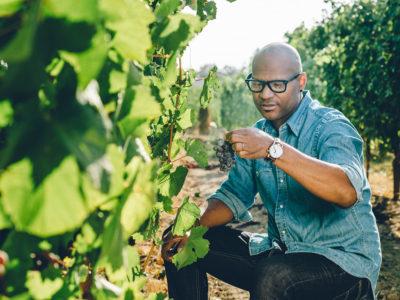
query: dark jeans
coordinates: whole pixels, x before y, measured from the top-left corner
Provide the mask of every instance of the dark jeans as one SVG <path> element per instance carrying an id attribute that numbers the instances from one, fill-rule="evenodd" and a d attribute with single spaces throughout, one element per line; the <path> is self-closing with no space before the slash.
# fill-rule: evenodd
<path id="1" fill-rule="evenodd" d="M 248 244 L 250 233 L 223 226 L 209 229 L 205 236 L 210 242 L 210 250 L 206 257 L 193 264 L 178 271 L 172 263 L 166 262 L 165 265 L 168 283 L 169 297 L 175 300 L 208 300 L 208 284 L 206 272 L 230 284 L 250 292 L 250 299 L 254 300 L 265 299 L 301 299 L 316 300 L 321 299 L 325 300 L 330 299 L 340 300 L 373 299 L 371 286 L 368 279 L 355 277 L 347 273 L 334 263 L 323 256 L 310 253 L 298 253 L 286 254 L 280 250 L 270 250 L 255 256 L 249 256 Z"/>

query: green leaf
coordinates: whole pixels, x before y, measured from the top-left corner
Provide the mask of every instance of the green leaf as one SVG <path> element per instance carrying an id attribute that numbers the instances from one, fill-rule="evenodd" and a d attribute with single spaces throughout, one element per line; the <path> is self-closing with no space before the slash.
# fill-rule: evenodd
<path id="1" fill-rule="evenodd" d="M 163 45 L 167 53 L 171 53 L 176 54 L 175 52 L 179 49 L 186 47 L 188 45 L 189 41 L 193 39 L 195 35 L 201 31 L 206 24 L 206 22 L 201 21 L 199 17 L 193 15 L 181 13 L 177 13 L 177 14 L 169 17 L 167 26 L 164 23 L 160 25 L 155 29 L 154 33 L 156 40 L 159 44 Z"/>
<path id="2" fill-rule="evenodd" d="M 181 4 L 181 1 L 179 0 L 163 0 L 160 5 L 156 7 L 155 14 L 158 19 L 165 18 L 172 14 Z"/>
<path id="3" fill-rule="evenodd" d="M 12 223 L 9 218 L 4 211 L 3 204 L 1 202 L 1 197 L 0 199 L 0 230 L 10 228 L 12 227 Z"/>
<path id="4" fill-rule="evenodd" d="M 130 235 L 137 231 L 139 228 L 149 216 L 156 200 L 156 193 L 157 187 L 155 181 L 158 166 L 155 162 L 145 163 L 137 161 L 139 165 L 140 171 L 137 175 L 131 192 L 130 190 L 129 195 L 121 211 L 121 223 L 125 231 Z"/>
<path id="5" fill-rule="evenodd" d="M 182 249 L 173 257 L 173 262 L 178 269 L 178 270 L 193 263 L 197 261 L 198 258 L 203 258 L 208 253 L 209 249 L 209 241 L 203 238 L 203 236 L 207 230 L 207 227 L 200 226 L 192 229 L 189 237 L 186 243 Z"/>
<path id="6" fill-rule="evenodd" d="M 186 149 L 188 155 L 194 158 L 196 161 L 202 167 L 206 167 L 208 164 L 208 158 L 206 149 L 202 142 L 198 140 L 193 140 L 188 146 Z"/>
<path id="7" fill-rule="evenodd" d="M 94 247 L 97 236 L 93 228 L 89 223 L 85 223 L 82 227 L 81 232 L 77 235 L 74 243 L 74 247 L 80 254 L 84 254 L 91 251 Z"/>
<path id="8" fill-rule="evenodd" d="M 13 115 L 13 109 L 11 104 L 9 100 L 2 100 L 4 101 L 0 101 L 0 128 L 6 127 L 12 123 Z"/>
<path id="9" fill-rule="evenodd" d="M 61 0 L 63 1 L 55 0 L 48 0 L 44 2 L 45 7 L 48 11 L 48 13 L 55 17 L 60 18 L 64 17 L 71 22 L 83 22 L 94 23 L 98 15 L 97 0 L 83 0 L 85 1 L 77 0 Z"/>
<path id="10" fill-rule="evenodd" d="M 193 111 L 190 109 L 186 109 L 184 113 L 177 119 L 177 123 L 182 130 L 186 129 L 192 126 L 193 125 L 194 117 Z"/>
<path id="11" fill-rule="evenodd" d="M 114 69 L 110 72 L 110 76 L 109 79 L 110 85 L 109 92 L 112 93 L 117 93 L 126 88 L 127 82 L 127 74 L 123 72 L 118 71 Z"/>
<path id="12" fill-rule="evenodd" d="M 172 231 L 173 235 L 183 236 L 185 235 L 187 230 L 188 230 L 192 227 L 196 220 L 200 218 L 200 210 L 196 204 L 188 202 L 189 198 L 190 197 L 185 197 L 182 203 L 182 204 L 178 210 L 177 214 Z"/>
<path id="13" fill-rule="evenodd" d="M 127 89 L 124 95 L 120 118 L 118 124 L 122 132 L 125 137 L 131 134 L 135 136 L 142 136 L 148 129 L 148 121 L 154 119 L 159 116 L 161 112 L 159 104 L 151 94 L 148 88 L 141 86 L 135 86 L 135 87 Z"/>
<path id="14" fill-rule="evenodd" d="M 88 266 L 84 265 L 80 265 L 77 271 L 77 274 L 79 283 L 85 282 L 89 274 L 89 270 Z"/>
<path id="15" fill-rule="evenodd" d="M 57 168 L 56 168 L 36 187 L 31 176 L 33 167 L 29 159 L 26 158 L 10 166 L 2 175 L 0 179 L 0 189 L 5 212 L 9 215 L 15 226 L 19 230 L 28 232 L 38 236 L 45 237 L 63 233 L 74 229 L 80 226 L 88 214 L 80 192 L 79 179 L 79 169 L 75 159 L 69 156 L 65 158 Z"/>
<path id="16" fill-rule="evenodd" d="M 76 73 L 78 77 L 78 86 L 81 90 L 85 89 L 88 84 L 91 80 L 96 79 L 104 64 L 107 57 L 108 46 L 106 40 L 106 33 L 100 29 L 92 38 L 91 42 L 91 46 L 87 50 L 80 52 L 72 52 L 60 51 L 61 57 L 73 66 Z M 85 2 L 84 0 L 79 2 Z"/>
<path id="17" fill-rule="evenodd" d="M 39 251 L 38 244 L 40 240 L 36 237 L 20 232 L 13 230 L 7 235 L 6 241 L 1 245 L 1 250 L 6 252 L 9 257 L 9 262 L 7 266 L 7 271 L 5 279 L 8 292 L 13 292 L 13 294 L 20 293 L 26 290 L 24 285 L 28 270 L 33 267 L 33 261 L 29 254 Z"/>
<path id="18" fill-rule="evenodd" d="M 113 214 L 108 217 L 105 223 L 105 229 L 102 237 L 103 242 L 99 259 L 97 263 L 97 267 L 104 267 L 107 271 L 111 273 L 120 269 L 124 264 L 123 249 L 126 244 L 122 227 L 120 221 L 120 210 Z"/>
<path id="19" fill-rule="evenodd" d="M 59 106 L 59 114 L 55 116 L 55 121 L 47 125 L 56 132 L 57 137 L 68 150 L 75 155 L 79 162 L 86 170 L 96 188 L 100 189 L 104 192 L 108 192 L 110 181 L 110 176 L 112 169 L 109 159 L 106 155 L 108 140 L 107 141 L 110 121 L 105 114 L 101 101 L 92 98 L 97 98 L 98 94 L 92 95 L 98 91 L 92 90 L 95 88 L 91 83 L 88 87 L 89 91 L 80 97 L 80 102 L 90 102 L 82 104 L 71 100 L 67 105 Z M 94 106 L 90 101 L 95 101 L 98 105 Z"/>
<path id="20" fill-rule="evenodd" d="M 54 294 L 59 290 L 60 290 L 63 285 L 63 278 L 56 278 L 52 280 L 48 278 L 42 279 L 41 273 L 38 271 L 29 271 L 27 275 L 26 287 L 27 287 L 30 293 L 35 299 L 42 300 L 51 299 Z"/>
<path id="21" fill-rule="evenodd" d="M 33 43 L 38 23 L 39 16 L 40 12 L 40 1 L 31 3 L 24 23 L 15 36 L 12 41 L 7 44 L 5 48 L 0 51 L 0 57 L 9 63 L 17 61 L 22 61 L 29 57 L 32 51 L 33 47 Z"/>
<path id="22" fill-rule="evenodd" d="M 207 14 L 207 18 L 208 20 L 212 20 L 216 19 L 217 10 L 216 3 L 213 1 L 208 1 L 204 7 L 204 9 Z"/>
<path id="23" fill-rule="evenodd" d="M 161 174 L 159 178 L 159 184 L 160 194 L 164 196 L 171 197 L 178 195 L 183 185 L 186 178 L 187 172 L 188 174 L 188 169 L 182 166 L 178 166 L 176 169 L 174 173 Z"/>
<path id="24" fill-rule="evenodd" d="M 155 19 L 153 14 L 143 1 L 137 0 L 126 1 L 122 0 L 100 0 L 100 8 L 106 17 L 106 27 L 116 33 L 112 41 L 112 44 L 119 53 L 124 57 L 133 61 L 137 60 L 142 63 L 147 63 L 146 51 L 151 48 L 152 45 L 149 30 L 149 26 Z"/>
<path id="25" fill-rule="evenodd" d="M 204 81 L 203 88 L 200 97 L 200 103 L 202 108 L 206 108 L 211 100 L 212 100 L 214 92 L 218 90 L 220 85 L 219 82 L 218 78 L 216 74 L 217 68 L 215 65 L 211 70 L 210 70 L 208 75 Z"/>
<path id="26" fill-rule="evenodd" d="M 148 300 L 164 300 L 167 296 L 166 294 L 162 293 L 152 293 L 145 299 Z"/>
<path id="27" fill-rule="evenodd" d="M 24 0 L 2 0 L 2 3 L 0 3 L 0 17 L 11 15 L 16 12 L 20 9 Z"/>

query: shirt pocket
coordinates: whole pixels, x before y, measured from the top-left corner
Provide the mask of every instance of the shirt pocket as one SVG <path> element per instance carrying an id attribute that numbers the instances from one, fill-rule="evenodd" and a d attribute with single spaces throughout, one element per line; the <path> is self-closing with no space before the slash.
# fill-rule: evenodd
<path id="1" fill-rule="evenodd" d="M 257 183 L 257 188 L 260 195 L 265 204 L 269 206 L 267 203 L 271 203 L 275 202 L 276 197 L 277 193 L 277 189 L 275 177 L 275 172 L 273 164 L 270 162 L 266 162 L 262 159 L 255 161 L 255 175 Z"/>

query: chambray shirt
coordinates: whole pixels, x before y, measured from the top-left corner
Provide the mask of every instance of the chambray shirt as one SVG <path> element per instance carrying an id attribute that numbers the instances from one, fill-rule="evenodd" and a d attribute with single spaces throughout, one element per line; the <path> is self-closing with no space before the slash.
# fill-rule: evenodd
<path id="1" fill-rule="evenodd" d="M 217 198 L 226 204 L 232 211 L 236 220 L 250 221 L 252 217 L 248 210 L 254 203 L 255 196 L 258 192 L 268 212 L 267 234 L 253 234 L 249 243 L 250 254 L 255 255 L 284 243 L 287 249 L 286 253 L 309 252 L 323 255 L 354 276 L 369 279 L 375 292 L 381 260 L 380 240 L 375 218 L 372 212 L 370 188 L 363 165 L 363 141 L 349 120 L 340 111 L 320 105 L 318 101 L 312 100 L 309 92 L 304 91 L 303 98 L 297 109 L 277 133 L 270 120 L 263 119 L 257 122 L 254 126 L 292 146 L 309 156 L 338 165 L 343 169 L 357 192 L 357 201 L 352 207 L 345 209 L 314 196 L 291 177 L 271 163 L 260 159 L 253 160 L 236 157 L 235 167 L 230 171 L 228 178 L 216 192 L 207 199 Z"/>

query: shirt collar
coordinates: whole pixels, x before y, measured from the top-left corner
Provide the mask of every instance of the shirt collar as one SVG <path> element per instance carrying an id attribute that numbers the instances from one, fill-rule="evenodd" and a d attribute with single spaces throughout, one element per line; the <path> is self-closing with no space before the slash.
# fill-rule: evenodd
<path id="1" fill-rule="evenodd" d="M 299 133 L 299 132 L 302 127 L 305 120 L 307 107 L 308 108 L 309 107 L 312 100 L 310 94 L 309 90 L 303 91 L 303 97 L 298 106 L 296 110 L 290 117 L 286 122 L 288 126 L 297 137 Z"/>
<path id="2" fill-rule="evenodd" d="M 303 97 L 298 106 L 296 110 L 290 117 L 283 126 L 286 124 L 297 137 L 299 133 L 299 132 L 302 127 L 305 120 L 306 113 L 305 112 L 309 106 L 312 100 L 310 94 L 309 90 L 305 90 L 304 92 L 303 90 Z M 270 131 L 276 132 L 275 128 L 273 127 L 272 122 L 266 119 L 262 127 L 262 130 L 265 131 L 272 132 Z"/>

